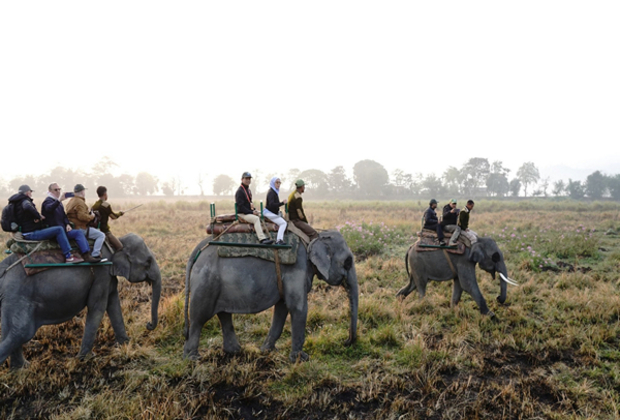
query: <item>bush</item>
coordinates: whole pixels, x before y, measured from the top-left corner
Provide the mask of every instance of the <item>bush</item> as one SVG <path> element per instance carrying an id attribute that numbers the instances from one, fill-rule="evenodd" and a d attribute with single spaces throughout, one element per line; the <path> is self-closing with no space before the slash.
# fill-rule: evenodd
<path id="1" fill-rule="evenodd" d="M 359 258 L 365 258 L 372 255 L 377 255 L 383 253 L 388 246 L 396 246 L 405 244 L 410 239 L 407 235 L 387 226 L 383 223 L 376 224 L 363 222 L 360 223 L 347 221 L 344 225 L 337 226 L 337 230 L 342 234 L 352 252 Z"/>

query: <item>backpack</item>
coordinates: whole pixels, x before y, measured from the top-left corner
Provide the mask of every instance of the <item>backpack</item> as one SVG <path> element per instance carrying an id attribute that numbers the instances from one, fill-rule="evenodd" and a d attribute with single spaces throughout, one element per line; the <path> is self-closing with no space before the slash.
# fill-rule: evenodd
<path id="1" fill-rule="evenodd" d="M 8 232 L 16 232 L 19 230 L 19 226 L 17 222 L 15 205 L 13 202 L 9 202 L 7 206 L 6 205 L 2 211 L 0 222 L 3 231 Z"/>

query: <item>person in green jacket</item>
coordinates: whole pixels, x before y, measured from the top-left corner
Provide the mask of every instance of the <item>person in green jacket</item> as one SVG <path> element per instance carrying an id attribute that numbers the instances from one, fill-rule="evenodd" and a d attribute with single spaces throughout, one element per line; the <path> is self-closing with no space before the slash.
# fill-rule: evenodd
<path id="1" fill-rule="evenodd" d="M 302 231 L 312 240 L 319 236 L 317 231 L 309 225 L 307 218 L 303 209 L 303 202 L 302 195 L 305 191 L 305 184 L 303 180 L 300 179 L 295 182 L 296 189 L 288 196 L 288 209 L 290 222 Z"/>
<path id="2" fill-rule="evenodd" d="M 468 200 L 466 206 L 460 211 L 458 219 L 458 225 L 460 228 L 460 234 L 466 237 L 472 244 L 477 242 L 477 233 L 469 229 L 469 223 L 470 213 L 474 207 L 474 200 Z M 456 242 L 456 239 L 453 240 Z"/>

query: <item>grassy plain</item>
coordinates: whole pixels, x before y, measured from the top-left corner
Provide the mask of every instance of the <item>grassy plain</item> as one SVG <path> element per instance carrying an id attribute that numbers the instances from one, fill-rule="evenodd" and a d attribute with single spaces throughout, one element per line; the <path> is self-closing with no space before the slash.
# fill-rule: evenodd
<path id="1" fill-rule="evenodd" d="M 352 224 L 356 226 L 385 223 L 372 232 L 391 242 L 371 251 L 360 246 L 360 237 L 351 238 L 359 257 L 356 263 L 360 286 L 359 343 L 346 348 L 348 305 L 345 291 L 315 279 L 309 300 L 306 348 L 312 361 L 295 364 L 288 363 L 291 342 L 288 322 L 276 352 L 261 355 L 259 348 L 270 326 L 271 312 L 234 317 L 243 352 L 233 357 L 221 352 L 222 339 L 217 319 L 210 320 L 203 330 L 200 362 L 182 361 L 183 293 L 185 264 L 192 249 L 204 236 L 209 213 L 209 201 L 152 202 L 112 223 L 113 231 L 119 235 L 134 232 L 142 236 L 155 253 L 162 272 L 164 286 L 160 306 L 160 326 L 151 333 L 144 327 L 149 318 L 150 288 L 146 285 L 132 285 L 121 279 L 120 293 L 130 344 L 115 346 L 109 321 L 105 317 L 94 348 L 96 356 L 86 361 L 76 360 L 83 330 L 84 314 L 67 323 L 41 328 L 24 350 L 30 368 L 14 372 L 0 365 L 0 417 L 71 419 L 93 418 L 142 419 L 180 418 L 245 419 L 473 419 L 620 419 L 620 246 L 614 232 L 620 232 L 620 205 L 612 203 L 583 203 L 568 201 L 478 202 L 471 219 L 472 228 L 481 234 L 495 237 L 504 253 L 510 276 L 521 285 L 509 288 L 506 306 L 495 301 L 500 285 L 487 274 L 478 270 L 478 281 L 496 320 L 481 316 L 470 296 L 465 293 L 459 307 L 450 309 L 451 283 L 431 283 L 423 301 L 413 294 L 401 302 L 394 295 L 407 281 L 403 258 L 426 205 L 419 202 L 310 202 L 305 204 L 315 226 L 324 230 Z M 232 210 L 231 201 L 217 203 L 218 214 Z M 136 202 L 114 203 L 125 209 Z M 368 236 L 361 242 L 378 240 Z"/>

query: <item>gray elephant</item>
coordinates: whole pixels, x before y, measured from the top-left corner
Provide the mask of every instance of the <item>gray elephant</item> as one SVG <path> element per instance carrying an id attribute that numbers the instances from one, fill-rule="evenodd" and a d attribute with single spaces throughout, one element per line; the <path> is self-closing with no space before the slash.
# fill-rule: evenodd
<path id="1" fill-rule="evenodd" d="M 234 331 L 232 313 L 258 313 L 275 305 L 270 330 L 261 348 L 264 352 L 274 350 L 276 341 L 281 335 L 287 315 L 291 314 L 292 350 L 289 356 L 291 361 L 310 359 L 303 349 L 308 308 L 308 295 L 315 274 L 330 285 L 342 285 L 347 289 L 350 306 L 350 320 L 349 337 L 345 344 L 349 345 L 355 343 L 357 331 L 358 298 L 358 285 L 353 255 L 341 234 L 334 231 L 326 231 L 310 244 L 308 252 L 304 246 L 298 246 L 296 264 L 280 266 L 283 286 L 283 298 L 279 293 L 274 263 L 253 257 L 231 258 L 218 258 L 217 245 L 210 246 L 200 253 L 198 252 L 209 240 L 201 242 L 193 252 L 188 262 L 186 276 L 185 325 L 184 333 L 186 340 L 184 348 L 184 358 L 198 359 L 198 348 L 201 331 L 205 323 L 215 315 L 219 318 L 222 330 L 224 352 L 237 353 L 241 348 Z"/>
<path id="2" fill-rule="evenodd" d="M 118 282 L 117 275 L 125 277 L 131 284 L 146 281 L 152 285 L 151 321 L 147 325 L 147 329 L 152 330 L 157 326 L 157 311 L 161 290 L 161 277 L 159 268 L 152 253 L 141 238 L 133 233 L 120 238 L 124 248 L 113 255 L 104 247 L 102 251 L 105 258 L 111 259 L 113 265 L 53 268 L 27 277 L 21 263 L 5 272 L 5 269 L 19 259 L 18 255 L 12 255 L 0 263 L 0 305 L 2 341 L 0 343 L 0 365 L 10 356 L 11 368 L 18 368 L 23 366 L 25 362 L 22 352 L 22 346 L 31 339 L 42 325 L 58 324 L 68 321 L 78 314 L 84 307 L 88 308 L 85 327 L 79 357 L 85 357 L 92 349 L 98 328 L 105 312 L 107 312 L 117 341 L 123 343 L 129 340 L 126 332 L 117 288 Z"/>
<path id="3" fill-rule="evenodd" d="M 453 280 L 453 293 L 450 305 L 457 305 L 460 300 L 463 290 L 469 293 L 477 304 L 482 315 L 494 316 L 494 312 L 490 311 L 477 283 L 475 269 L 477 264 L 494 278 L 497 272 L 500 276 L 500 295 L 496 299 L 502 304 L 506 301 L 507 283 L 515 285 L 514 281 L 508 278 L 506 266 L 501 252 L 493 238 L 481 237 L 462 255 L 458 255 L 436 251 L 416 252 L 413 246 L 408 251 L 405 260 L 410 283 L 398 292 L 397 296 L 407 297 L 416 288 L 421 298 L 425 296 L 427 283 L 430 280 L 442 281 Z M 447 261 L 446 254 L 450 260 L 451 264 Z"/>

